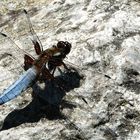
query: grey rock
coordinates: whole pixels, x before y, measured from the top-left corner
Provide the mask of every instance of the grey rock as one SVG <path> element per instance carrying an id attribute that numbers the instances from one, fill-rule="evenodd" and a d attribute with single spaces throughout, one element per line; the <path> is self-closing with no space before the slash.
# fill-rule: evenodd
<path id="1" fill-rule="evenodd" d="M 64 140 L 68 139 L 77 140 L 83 139 L 94 140 L 139 140 L 140 136 L 139 132 L 140 126 L 140 121 L 139 117 L 140 111 L 140 49 L 140 1 L 136 0 L 73 0 L 43 0 L 37 1 L 33 0 L 21 1 L 9 1 L 0 1 L 1 8 L 0 13 L 0 31 L 8 34 L 23 49 L 34 56 L 34 52 L 30 38 L 29 27 L 25 16 L 22 11 L 24 7 L 29 13 L 33 26 L 43 45 L 44 49 L 56 44 L 58 40 L 69 41 L 72 45 L 72 49 L 65 62 L 71 70 L 71 72 L 65 72 L 62 68 L 63 73 L 56 72 L 56 77 L 60 81 L 60 85 L 64 85 L 65 93 L 53 83 L 47 83 L 48 87 L 44 89 L 42 84 L 36 85 L 33 89 L 29 89 L 14 100 L 0 107 L 0 140 L 10 140 L 57 140 L 59 139 Z M 23 71 L 21 66 L 23 63 L 23 51 L 17 48 L 9 41 L 0 36 L 0 90 L 1 92 L 16 80 Z"/>

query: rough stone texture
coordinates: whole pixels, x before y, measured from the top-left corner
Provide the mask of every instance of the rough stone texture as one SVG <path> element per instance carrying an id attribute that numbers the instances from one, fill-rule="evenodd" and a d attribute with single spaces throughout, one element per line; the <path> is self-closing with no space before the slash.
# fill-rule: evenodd
<path id="1" fill-rule="evenodd" d="M 28 32 L 29 32 L 28 24 L 22 10 L 24 8 L 28 11 L 34 28 L 42 43 L 45 49 L 57 43 L 58 40 L 66 40 L 72 43 L 72 50 L 65 62 L 76 69 L 69 73 L 65 73 L 57 77 L 65 87 L 66 92 L 63 94 L 64 98 L 62 102 L 60 112 L 56 106 L 50 106 L 45 102 L 45 95 L 42 96 L 44 99 L 40 99 L 35 95 L 31 96 L 32 90 L 27 90 L 23 95 L 12 101 L 0 107 L 0 123 L 1 127 L 0 138 L 2 140 L 49 140 L 71 140 L 85 139 L 92 140 L 139 140 L 140 138 L 140 79 L 140 29 L 140 0 L 53 0 L 25 0 L 27 1 L 19 0 L 9 0 L 7 1 L 0 1 L 1 8 L 0 11 L 0 30 L 12 37 L 20 47 L 32 54 L 33 50 Z M 0 86 L 1 91 L 14 81 L 23 70 L 20 67 L 23 63 L 22 51 L 14 49 L 9 40 L 5 41 L 2 36 L 0 42 L 0 73 L 1 81 Z M 19 57 L 16 61 L 10 54 L 14 54 Z M 34 86 L 33 90 L 38 88 Z M 55 92 L 58 91 L 56 87 Z M 67 62 L 73 63 L 73 65 Z M 56 96 L 52 96 L 54 99 Z M 87 103 L 83 100 L 85 99 Z"/>

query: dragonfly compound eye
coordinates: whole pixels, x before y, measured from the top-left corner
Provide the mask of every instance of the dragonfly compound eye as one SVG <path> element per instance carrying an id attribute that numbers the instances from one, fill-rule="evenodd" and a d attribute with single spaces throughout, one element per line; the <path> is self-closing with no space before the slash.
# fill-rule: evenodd
<path id="1" fill-rule="evenodd" d="M 66 42 L 62 41 L 60 41 L 57 43 L 57 47 L 61 49 L 62 53 L 66 55 L 70 52 L 71 48 L 71 44 L 69 42 L 65 41 Z"/>

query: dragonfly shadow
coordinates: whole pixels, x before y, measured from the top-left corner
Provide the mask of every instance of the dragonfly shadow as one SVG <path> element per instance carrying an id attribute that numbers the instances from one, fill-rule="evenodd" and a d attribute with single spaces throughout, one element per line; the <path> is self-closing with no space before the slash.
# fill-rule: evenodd
<path id="1" fill-rule="evenodd" d="M 40 85 L 36 84 L 33 87 L 32 101 L 25 107 L 21 109 L 17 109 L 8 114 L 4 121 L 3 125 L 0 131 L 6 130 L 20 125 L 26 123 L 34 123 L 39 121 L 43 119 L 44 118 L 46 118 L 50 120 L 59 119 L 63 119 L 63 115 L 61 113 L 61 106 L 63 106 L 63 108 L 68 108 L 72 109 L 76 107 L 76 105 L 70 102 L 61 99 L 67 94 L 65 93 L 75 88 L 80 86 L 80 79 L 82 78 L 78 73 L 77 71 L 70 71 L 72 72 L 67 72 L 59 76 L 58 75 L 54 81 L 47 81 L 45 82 L 45 86 L 43 89 Z M 59 86 L 60 84 L 61 86 L 61 87 Z"/>

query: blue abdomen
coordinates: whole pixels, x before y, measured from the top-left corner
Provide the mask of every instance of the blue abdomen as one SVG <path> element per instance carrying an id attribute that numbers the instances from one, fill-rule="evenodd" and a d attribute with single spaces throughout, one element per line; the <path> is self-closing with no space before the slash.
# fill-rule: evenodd
<path id="1" fill-rule="evenodd" d="M 33 68 L 28 69 L 18 80 L 6 89 L 0 97 L 0 105 L 5 103 L 12 99 L 13 99 L 17 96 L 19 95 L 28 88 L 28 87 L 32 85 L 32 84 L 36 78 L 37 74 L 37 69 L 36 71 L 35 67 L 31 67 Z"/>

